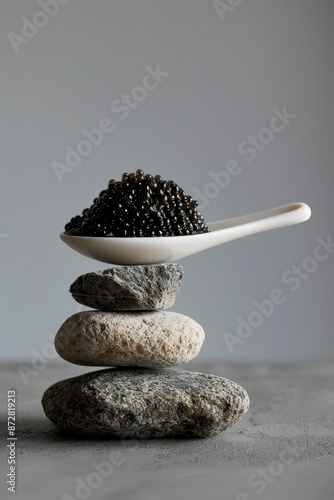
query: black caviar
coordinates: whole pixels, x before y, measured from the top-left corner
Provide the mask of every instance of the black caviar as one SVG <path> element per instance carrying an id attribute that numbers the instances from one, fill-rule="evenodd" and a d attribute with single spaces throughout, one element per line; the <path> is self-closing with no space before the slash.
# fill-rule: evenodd
<path id="1" fill-rule="evenodd" d="M 149 174 L 145 175 L 143 171 L 139 169 L 134 173 L 123 173 L 121 181 L 110 180 L 107 189 L 103 190 L 93 202 L 92 206 L 83 210 L 82 215 L 73 217 L 69 223 L 65 225 L 65 233 L 69 235 L 82 236 L 111 237 L 153 237 L 191 235 L 209 232 L 209 228 L 204 222 L 204 218 L 197 210 L 198 202 L 185 194 L 183 190 L 173 181 L 164 181 L 160 175 L 153 176 Z"/>

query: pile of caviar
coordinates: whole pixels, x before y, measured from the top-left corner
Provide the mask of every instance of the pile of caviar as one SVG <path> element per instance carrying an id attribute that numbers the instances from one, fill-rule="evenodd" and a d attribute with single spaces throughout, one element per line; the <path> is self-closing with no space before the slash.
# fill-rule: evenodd
<path id="1" fill-rule="evenodd" d="M 72 218 L 70 222 L 65 226 L 65 233 L 69 235 L 82 236 L 109 237 L 157 237 L 191 235 L 209 232 L 209 228 L 204 222 L 204 218 L 197 210 L 198 202 L 185 194 L 183 190 L 173 181 L 164 181 L 160 175 L 153 176 L 149 174 L 145 175 L 143 171 L 139 169 L 134 173 L 123 173 L 120 183 L 113 179 L 109 181 L 108 188 L 104 190 L 95 198 L 91 207 L 83 210 L 82 214 Z"/>

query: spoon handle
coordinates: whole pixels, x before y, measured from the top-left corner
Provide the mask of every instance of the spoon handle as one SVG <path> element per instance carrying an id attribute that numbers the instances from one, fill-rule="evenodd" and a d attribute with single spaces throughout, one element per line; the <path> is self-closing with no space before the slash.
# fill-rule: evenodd
<path id="1" fill-rule="evenodd" d="M 222 231 L 227 239 L 225 241 L 229 241 L 265 231 L 301 223 L 309 219 L 311 215 L 311 209 L 306 203 L 293 203 L 290 204 L 243 216 L 221 221 L 213 222 L 209 224 L 211 231 Z"/>

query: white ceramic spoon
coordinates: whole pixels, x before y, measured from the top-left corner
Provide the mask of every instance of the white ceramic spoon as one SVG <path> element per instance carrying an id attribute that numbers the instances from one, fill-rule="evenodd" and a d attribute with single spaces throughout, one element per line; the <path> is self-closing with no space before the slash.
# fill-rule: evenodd
<path id="1" fill-rule="evenodd" d="M 210 233 L 186 236 L 156 237 L 98 237 L 72 236 L 61 233 L 60 237 L 66 244 L 76 251 L 90 258 L 110 264 L 121 265 L 133 265 L 154 264 L 171 262 L 224 243 L 240 238 L 265 231 L 301 223 L 309 219 L 311 215 L 311 210 L 309 206 L 303 203 L 291 204 L 240 217 L 208 223 Z"/>

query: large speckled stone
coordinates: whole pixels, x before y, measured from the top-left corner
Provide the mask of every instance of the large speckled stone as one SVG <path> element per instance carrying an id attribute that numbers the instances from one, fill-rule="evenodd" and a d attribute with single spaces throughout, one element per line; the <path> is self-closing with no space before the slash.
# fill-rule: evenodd
<path id="1" fill-rule="evenodd" d="M 245 390 L 234 382 L 217 376 L 187 371 L 136 369 L 109 369 L 90 373 L 56 383 L 44 393 L 42 403 L 46 416 L 61 430 L 87 435 L 115 438 L 154 438 L 187 436 L 192 437 L 206 437 L 220 433 L 241 419 L 249 408 L 249 398 Z"/>
<path id="2" fill-rule="evenodd" d="M 87 311 L 77 313 L 66 320 L 57 333 L 55 340 L 55 346 L 58 353 L 63 359 L 76 364 L 92 366 L 133 366 L 154 368 L 175 366 L 185 363 L 196 356 L 199 352 L 205 337 L 202 327 L 192 319 L 181 314 L 163 311 L 143 312 L 120 312 Z"/>
<path id="3" fill-rule="evenodd" d="M 179 291 L 183 275 L 182 267 L 173 263 L 168 264 L 133 266 L 127 266 L 88 273 L 79 277 L 70 287 L 70 291 L 74 299 L 81 304 L 96 309 L 110 311 L 155 310 L 170 307 L 175 303 L 175 294 Z"/>

